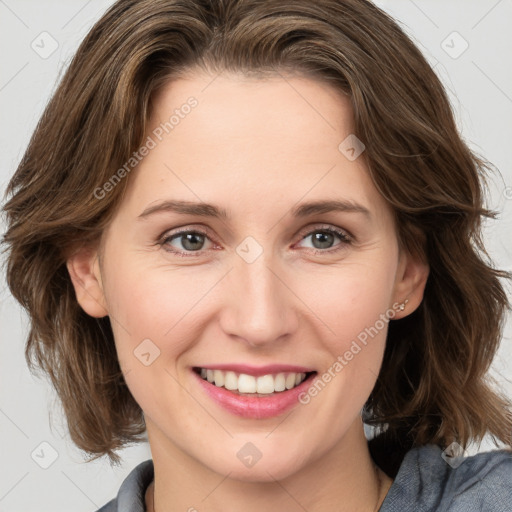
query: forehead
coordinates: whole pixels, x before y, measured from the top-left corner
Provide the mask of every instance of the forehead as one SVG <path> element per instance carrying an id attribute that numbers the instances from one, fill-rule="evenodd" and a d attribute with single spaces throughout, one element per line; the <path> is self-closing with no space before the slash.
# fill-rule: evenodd
<path id="1" fill-rule="evenodd" d="M 187 101 L 193 97 L 197 102 L 197 106 L 190 113 L 180 117 L 180 121 L 172 128 L 173 136 L 188 135 L 193 131 L 198 143 L 205 145 L 216 144 L 216 138 L 228 135 L 232 141 L 240 139 L 253 140 L 256 146 L 262 140 L 268 147 L 273 135 L 280 135 L 274 142 L 277 147 L 296 141 L 296 147 L 303 147 L 307 139 L 316 145 L 323 138 L 327 144 L 333 136 L 338 138 L 340 131 L 352 131 L 352 110 L 349 96 L 323 81 L 317 81 L 307 77 L 279 75 L 262 78 L 247 77 L 240 74 L 229 74 L 211 75 L 199 72 L 170 82 L 154 95 L 149 130 L 153 131 L 170 119 L 173 113 L 185 110 Z"/>
<path id="2" fill-rule="evenodd" d="M 261 78 L 249 78 L 235 74 L 214 75 L 196 73 L 167 83 L 153 98 L 151 115 L 146 134 L 155 144 L 135 170 L 127 197 L 141 212 L 149 203 L 168 198 L 217 203 L 223 202 L 229 211 L 232 201 L 240 208 L 253 209 L 269 208 L 276 203 L 290 206 L 306 196 L 308 200 L 323 198 L 356 200 L 376 207 L 381 199 L 371 181 L 362 157 L 351 162 L 338 147 L 353 131 L 352 107 L 348 97 L 328 84 L 305 77 L 280 76 Z"/>

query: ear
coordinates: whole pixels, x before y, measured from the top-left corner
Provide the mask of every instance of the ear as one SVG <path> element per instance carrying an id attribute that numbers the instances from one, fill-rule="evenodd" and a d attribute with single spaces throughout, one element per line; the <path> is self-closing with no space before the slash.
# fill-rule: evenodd
<path id="1" fill-rule="evenodd" d="M 393 300 L 395 305 L 404 305 L 403 309 L 398 309 L 394 307 L 396 313 L 394 318 L 398 319 L 407 316 L 417 309 L 422 302 L 425 288 L 429 273 L 429 265 L 418 256 L 402 250 L 400 254 L 400 258 L 396 276 Z"/>
<path id="2" fill-rule="evenodd" d="M 66 264 L 72 283 L 74 287 L 77 300 L 84 311 L 91 316 L 100 318 L 108 315 L 108 311 L 102 284 L 99 260 L 99 255 L 97 250 L 89 247 L 82 247 L 77 250 L 67 259 Z"/>

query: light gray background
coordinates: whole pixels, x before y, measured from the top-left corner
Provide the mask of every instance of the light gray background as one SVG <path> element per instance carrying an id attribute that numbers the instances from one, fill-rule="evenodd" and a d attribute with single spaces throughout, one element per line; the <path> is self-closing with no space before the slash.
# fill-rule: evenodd
<path id="1" fill-rule="evenodd" d="M 470 145 L 501 169 L 502 178 L 496 177 L 491 187 L 489 206 L 501 212 L 500 219 L 487 225 L 486 240 L 491 255 L 500 267 L 512 271 L 512 106 L 512 0 L 389 0 L 376 2 L 395 17 L 417 42 L 448 88 L 459 126 Z M 106 459 L 85 465 L 82 453 L 69 440 L 55 395 L 45 380 L 34 377 L 27 370 L 23 353 L 28 324 L 26 316 L 8 292 L 2 275 L 0 282 L 0 439 L 0 512 L 87 512 L 95 510 L 116 495 L 121 482 L 135 465 L 151 456 L 147 443 L 123 450 L 124 464 L 122 468 L 111 468 Z M 92 25 L 112 2 L 108 0 L 0 0 L 0 83 L 1 133 L 0 188 L 3 192 L 22 155 L 45 104 L 78 45 Z M 493 372 L 505 393 L 512 397 L 512 328 L 509 320 L 500 352 L 493 365 Z M 48 32 L 59 45 L 50 56 L 36 54 L 31 43 L 42 53 L 51 51 L 52 40 L 41 32 Z M 486 441 L 481 447 L 472 446 L 470 453 L 492 449 L 492 445 Z M 51 463 L 55 453 L 57 458 L 46 470 L 39 466 Z"/>

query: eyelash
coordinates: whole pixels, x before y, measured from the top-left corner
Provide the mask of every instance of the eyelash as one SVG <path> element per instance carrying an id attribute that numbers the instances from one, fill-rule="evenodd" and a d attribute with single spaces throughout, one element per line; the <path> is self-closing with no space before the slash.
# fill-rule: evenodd
<path id="1" fill-rule="evenodd" d="M 312 230 L 308 231 L 305 235 L 301 237 L 301 241 L 315 233 L 319 232 L 332 234 L 338 236 L 340 242 L 342 242 L 331 248 L 325 249 L 308 249 L 315 254 L 323 253 L 324 254 L 331 254 L 336 253 L 352 243 L 353 237 L 346 232 L 340 229 L 329 226 L 327 227 L 318 227 Z M 199 234 L 209 238 L 208 234 L 203 230 L 195 228 L 186 230 L 178 231 L 169 235 L 165 234 L 161 236 L 157 244 L 160 246 L 166 251 L 180 257 L 197 257 L 207 250 L 189 251 L 182 251 L 165 248 L 166 244 L 175 239 L 187 234 Z"/>

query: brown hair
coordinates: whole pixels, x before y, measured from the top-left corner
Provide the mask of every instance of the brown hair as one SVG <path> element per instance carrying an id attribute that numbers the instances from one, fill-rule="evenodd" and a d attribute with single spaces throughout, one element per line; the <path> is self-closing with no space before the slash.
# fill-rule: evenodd
<path id="1" fill-rule="evenodd" d="M 64 407 L 73 441 L 95 457 L 105 454 L 118 463 L 115 451 L 127 443 L 139 441 L 145 429 L 142 411 L 129 392 L 118 363 L 109 318 L 90 318 L 78 305 L 65 263 L 72 250 L 82 244 L 95 244 L 120 203 L 129 179 L 124 179 L 100 200 L 95 193 L 143 142 L 152 96 L 162 84 L 197 66 L 213 73 L 228 71 L 256 74 L 294 72 L 325 81 L 351 96 L 356 135 L 366 145 L 365 158 L 376 187 L 395 212 L 399 239 L 404 248 L 428 261 L 431 268 L 422 305 L 404 320 L 391 321 L 382 369 L 363 413 L 367 423 L 384 426 L 386 443 L 393 442 L 402 452 L 417 444 L 459 442 L 463 447 L 487 433 L 508 445 L 512 424 L 511 404 L 488 385 L 486 374 L 500 341 L 507 298 L 498 278 L 510 276 L 493 268 L 481 243 L 481 218 L 495 215 L 483 207 L 483 178 L 490 166 L 471 152 L 459 136 L 443 86 L 418 49 L 390 17 L 367 0 L 119 0 L 99 20 L 82 43 L 44 113 L 6 193 L 11 196 L 4 208 L 9 226 L 3 241 L 8 246 L 7 279 L 11 292 L 29 313 L 30 327 L 25 354 L 32 371 L 38 366 L 48 373 Z"/>

